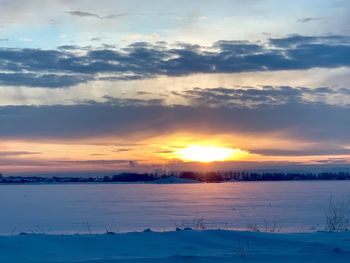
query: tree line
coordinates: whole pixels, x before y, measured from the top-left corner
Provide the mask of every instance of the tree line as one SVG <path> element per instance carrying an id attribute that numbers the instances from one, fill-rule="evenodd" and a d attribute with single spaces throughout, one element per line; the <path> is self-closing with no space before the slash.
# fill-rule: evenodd
<path id="1" fill-rule="evenodd" d="M 235 171 L 221 172 L 202 172 L 184 171 L 182 172 L 176 172 L 160 174 L 156 173 L 143 173 L 125 172 L 116 174 L 111 176 L 95 177 L 56 177 L 58 176 L 51 177 L 29 176 L 10 176 L 6 177 L 0 174 L 0 183 L 4 184 L 19 183 L 102 183 L 125 182 L 151 182 L 162 178 L 166 178 L 172 176 L 184 179 L 188 179 L 203 182 L 214 182 L 237 181 L 280 181 L 303 180 L 350 180 L 350 172 L 326 172 L 314 173 L 270 172 L 249 172 L 243 171 L 239 172 Z"/>

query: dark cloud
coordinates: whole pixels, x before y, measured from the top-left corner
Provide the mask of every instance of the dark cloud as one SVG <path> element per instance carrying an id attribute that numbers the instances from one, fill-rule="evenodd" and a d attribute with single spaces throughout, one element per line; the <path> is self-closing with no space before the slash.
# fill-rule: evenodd
<path id="1" fill-rule="evenodd" d="M 197 88 L 172 93 L 175 95 L 180 96 L 191 102 L 192 105 L 197 106 L 205 106 L 203 105 L 218 107 L 224 106 L 227 107 L 247 107 L 256 108 L 264 106 L 264 105 L 269 106 L 296 103 L 302 104 L 307 103 L 326 103 L 326 99 L 333 95 L 341 96 L 350 95 L 350 89 L 344 88 L 336 88 L 322 87 L 313 89 L 302 87 L 297 87 L 281 86 L 277 87 L 269 86 L 263 86 L 259 88 L 255 87 L 227 88 L 222 87 L 209 89 Z"/>
<path id="2" fill-rule="evenodd" d="M 89 47 L 82 48 L 81 52 L 77 52 L 77 47 L 70 45 L 54 50 L 26 49 L 12 49 L 4 48 L 0 49 L 0 69 L 3 73 L 0 77 L 2 85 L 13 85 L 44 86 L 56 88 L 80 83 L 95 79 L 108 80 L 131 80 L 154 77 L 159 75 L 178 76 L 199 73 L 231 73 L 261 71 L 308 69 L 316 67 L 331 68 L 345 66 L 350 66 L 350 38 L 345 36 L 322 36 L 316 37 L 295 35 L 281 38 L 270 39 L 268 44 L 260 42 L 255 43 L 235 41 L 218 41 L 211 47 L 202 47 L 197 45 L 181 44 L 170 46 L 160 43 L 152 44 L 144 42 L 131 44 L 125 48 L 118 50 L 111 48 L 93 49 Z"/>
<path id="3" fill-rule="evenodd" d="M 99 37 L 94 37 L 89 40 L 91 41 L 99 41 L 103 40 Z"/>
<path id="4" fill-rule="evenodd" d="M 87 17 L 101 19 L 113 19 L 119 17 L 125 16 L 129 15 L 125 13 L 115 14 L 114 14 L 103 16 L 99 15 L 99 14 L 82 11 L 77 10 L 75 11 L 68 11 L 67 13 L 71 15 L 72 16 L 83 17 L 81 18 Z"/>
<path id="5" fill-rule="evenodd" d="M 174 153 L 174 151 L 172 150 L 161 150 L 154 152 L 160 154 L 165 154 Z"/>
<path id="6" fill-rule="evenodd" d="M 286 37 L 280 38 L 271 38 L 270 43 L 276 47 L 282 48 L 286 48 L 290 51 L 310 45 L 319 45 L 332 47 L 341 46 L 350 46 L 350 36 L 334 35 L 313 36 L 291 35 Z"/>
<path id="7" fill-rule="evenodd" d="M 115 45 L 107 44 L 104 43 L 102 44 L 103 48 L 108 49 L 114 49 L 117 47 Z M 92 39 L 91 40 L 92 42 Z"/>
<path id="8" fill-rule="evenodd" d="M 304 17 L 306 18 L 302 18 L 298 20 L 298 22 L 305 23 L 307 23 L 321 20 L 324 18 L 320 17 Z"/>
<path id="9" fill-rule="evenodd" d="M 82 49 L 78 46 L 76 45 L 64 45 L 56 47 L 60 50 L 75 50 Z"/>
<path id="10" fill-rule="evenodd" d="M 80 11 L 68 11 L 67 13 L 73 16 L 86 17 L 91 17 L 100 18 L 100 16 L 96 14 L 88 12 Z"/>
<path id="11" fill-rule="evenodd" d="M 126 106 L 130 105 L 137 106 L 146 106 L 159 105 L 163 104 L 163 100 L 161 99 L 150 99 L 146 100 L 138 99 L 132 99 L 126 98 L 122 99 L 109 96 L 106 95 L 102 97 L 109 103 L 121 106 Z M 95 102 L 90 102 L 93 103 Z"/>
<path id="12" fill-rule="evenodd" d="M 17 158 L 11 158 L 16 156 L 4 156 L 4 159 L 0 154 L 0 166 L 4 167 L 9 166 L 13 166 L 20 167 L 18 166 L 29 167 L 55 167 L 64 165 L 65 167 L 70 166 L 68 167 L 73 167 L 77 165 L 91 166 L 95 167 L 99 166 L 100 167 L 106 168 L 110 167 L 111 171 L 117 167 L 121 167 L 122 166 L 126 167 L 130 167 L 130 160 L 121 160 L 117 159 L 113 160 L 109 159 L 103 160 L 105 159 L 95 160 L 45 160 L 37 158 L 32 158 L 28 157 L 24 158 Z"/>
<path id="13" fill-rule="evenodd" d="M 123 152 L 128 152 L 132 150 L 132 149 L 125 148 L 123 149 L 119 149 L 112 152 L 118 152 L 116 153 Z"/>
<path id="14" fill-rule="evenodd" d="M 93 79 L 93 76 L 83 76 L 80 74 L 70 75 L 72 74 L 65 74 L 61 75 L 57 74 L 46 74 L 40 75 L 42 74 L 28 73 L 0 73 L 0 84 L 16 86 L 23 85 L 31 87 L 41 87 L 56 88 L 73 86 Z"/>
<path id="15" fill-rule="evenodd" d="M 281 104 L 258 104 L 254 107 L 236 106 L 232 105 L 228 107 L 223 104 L 213 107 L 206 105 L 183 106 L 179 105 L 172 106 L 135 104 L 131 103 L 120 105 L 116 103 L 96 103 L 65 106 L 61 105 L 47 106 L 6 106 L 0 107 L 0 138 L 43 139 L 51 139 L 74 140 L 78 138 L 87 138 L 109 136 L 114 136 L 120 139 L 124 138 L 133 139 L 165 135 L 181 131 L 208 134 L 243 134 L 251 136 L 264 136 L 277 133 L 291 139 L 301 140 L 318 143 L 343 145 L 350 144 L 350 107 L 331 105 L 323 103 L 307 103 L 297 100 L 288 100 Z"/>
<path id="16" fill-rule="evenodd" d="M 257 154 L 261 154 L 267 156 L 310 156 L 331 155 L 350 155 L 350 149 L 347 149 L 341 146 L 337 146 L 339 147 L 332 147 L 320 149 L 317 148 L 313 149 L 298 150 L 290 149 L 261 149 L 257 150 L 253 149 L 252 148 L 251 153 Z"/>

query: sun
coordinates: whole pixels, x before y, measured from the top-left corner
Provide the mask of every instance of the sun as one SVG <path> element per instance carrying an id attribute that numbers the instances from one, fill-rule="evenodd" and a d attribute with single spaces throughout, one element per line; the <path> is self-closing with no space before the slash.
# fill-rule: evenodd
<path id="1" fill-rule="evenodd" d="M 238 149 L 233 149 L 225 147 L 213 146 L 193 145 L 181 149 L 175 152 L 175 153 L 181 160 L 186 161 L 200 162 L 207 163 L 219 161 L 224 161 L 238 158 L 246 152 Z"/>

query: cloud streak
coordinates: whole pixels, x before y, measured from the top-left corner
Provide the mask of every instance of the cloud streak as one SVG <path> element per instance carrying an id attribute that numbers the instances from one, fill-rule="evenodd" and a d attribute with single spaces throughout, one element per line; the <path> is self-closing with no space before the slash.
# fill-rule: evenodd
<path id="1" fill-rule="evenodd" d="M 23 151 L 0 151 L 0 157 L 12 157 L 19 156 L 34 155 L 38 155 L 42 154 L 41 152 L 37 152 Z"/>
<path id="2" fill-rule="evenodd" d="M 105 19 L 113 19 L 119 17 L 126 16 L 129 15 L 125 13 L 121 14 L 114 15 L 114 14 L 109 15 L 105 16 L 102 16 L 95 13 L 85 12 L 86 11 L 74 10 L 76 11 L 71 11 L 65 12 L 73 16 L 84 18 L 95 18 L 104 20 Z"/>
<path id="3" fill-rule="evenodd" d="M 298 18 L 298 22 L 302 23 L 306 23 L 318 21 L 324 19 L 321 17 L 307 17 L 299 19 Z"/>

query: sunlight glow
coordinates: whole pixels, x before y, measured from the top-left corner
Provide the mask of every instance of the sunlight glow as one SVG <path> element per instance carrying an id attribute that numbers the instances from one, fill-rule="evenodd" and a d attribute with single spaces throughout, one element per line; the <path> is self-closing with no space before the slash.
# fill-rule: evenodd
<path id="1" fill-rule="evenodd" d="M 185 161 L 190 161 L 207 163 L 212 162 L 219 161 L 223 161 L 231 159 L 238 159 L 241 155 L 246 154 L 246 152 L 238 149 L 234 149 L 223 147 L 213 146 L 191 145 L 187 147 L 179 150 L 174 153 L 182 160 Z"/>

